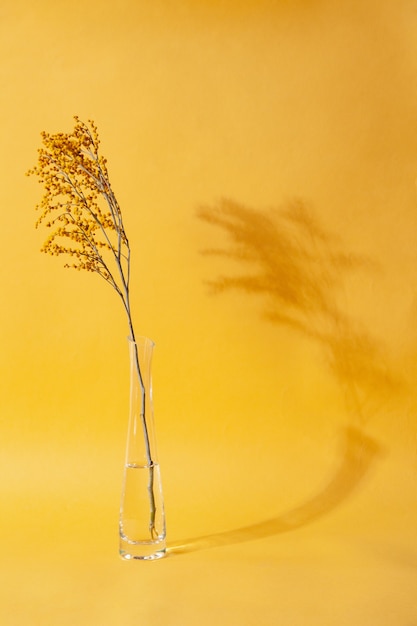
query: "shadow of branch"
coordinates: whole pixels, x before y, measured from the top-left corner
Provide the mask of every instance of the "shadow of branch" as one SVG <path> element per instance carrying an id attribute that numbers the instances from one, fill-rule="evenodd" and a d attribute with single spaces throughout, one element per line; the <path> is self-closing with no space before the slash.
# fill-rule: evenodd
<path id="1" fill-rule="evenodd" d="M 259 522 L 248 526 L 204 536 L 185 539 L 168 545 L 168 555 L 180 554 L 267 538 L 275 535 L 292 531 L 309 524 L 331 512 L 350 497 L 360 486 L 378 457 L 382 452 L 381 448 L 377 442 L 357 428 L 347 427 L 342 433 L 342 447 L 341 462 L 335 473 L 325 487 L 318 493 L 301 505 L 277 517 Z"/>
<path id="2" fill-rule="evenodd" d="M 386 363 L 383 343 L 350 317 L 340 302 L 340 293 L 344 287 L 344 280 L 350 272 L 361 270 L 374 270 L 375 266 L 367 257 L 346 253 L 339 238 L 325 231 L 315 218 L 311 210 L 301 201 L 293 202 L 280 210 L 256 211 L 230 200 L 223 200 L 217 206 L 200 208 L 198 215 L 200 219 L 219 228 L 226 234 L 228 246 L 204 250 L 205 254 L 219 256 L 238 263 L 240 273 L 220 276 L 208 283 L 215 294 L 237 289 L 251 295 L 262 296 L 265 304 L 264 315 L 269 321 L 299 335 L 307 341 L 314 341 L 320 348 L 324 359 L 344 394 L 349 412 L 349 426 L 342 432 L 342 448 L 338 467 L 323 489 L 299 506 L 276 517 L 243 527 L 176 542 L 169 545 L 168 554 L 173 555 L 261 539 L 296 530 L 328 514 L 350 498 L 359 488 L 382 451 L 378 443 L 352 423 L 363 424 L 371 409 L 366 404 L 368 398 L 378 405 L 402 389 L 402 380 Z"/>
<path id="3" fill-rule="evenodd" d="M 365 411 L 370 414 L 370 401 L 377 407 L 402 390 L 402 378 L 392 371 L 382 341 L 371 334 L 356 320 L 351 318 L 340 303 L 340 294 L 344 292 L 345 280 L 352 272 L 375 270 L 375 264 L 367 257 L 346 252 L 343 248 L 340 238 L 328 232 L 319 224 L 312 211 L 303 201 L 297 200 L 280 209 L 254 210 L 230 200 L 223 200 L 217 205 L 198 209 L 198 217 L 209 224 L 220 228 L 227 235 L 227 245 L 222 248 L 205 249 L 204 254 L 221 256 L 248 270 L 235 274 L 221 275 L 208 283 L 214 293 L 236 290 L 264 298 L 264 316 L 269 322 L 287 329 L 320 346 L 323 359 L 335 377 L 345 396 L 347 406 L 358 423 L 364 423 Z"/>

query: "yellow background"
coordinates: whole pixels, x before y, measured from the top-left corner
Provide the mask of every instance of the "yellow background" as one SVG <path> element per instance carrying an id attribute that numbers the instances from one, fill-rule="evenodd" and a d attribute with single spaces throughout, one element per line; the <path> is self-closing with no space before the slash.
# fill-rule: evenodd
<path id="1" fill-rule="evenodd" d="M 319 626 L 411 626 L 417 622 L 416 459 L 416 333 L 417 5 L 412 1 L 251 0 L 55 1 L 3 0 L 0 7 L 1 226 L 1 546 L 0 622 L 6 625 L 189 626 L 208 624 Z M 108 286 L 96 276 L 63 269 L 63 262 L 38 253 L 44 233 L 33 229 L 41 188 L 23 173 L 35 163 L 41 130 L 70 132 L 73 115 L 95 119 L 133 248 L 133 298 L 137 328 L 157 342 L 153 373 L 156 423 L 166 502 L 169 557 L 154 563 L 125 563 L 118 558 L 117 523 L 128 408 L 127 329 L 122 308 Z M 289 227 L 282 213 L 298 198 L 326 235 L 308 241 L 310 253 L 318 243 L 319 265 L 314 255 L 300 265 L 342 317 L 316 316 L 313 298 L 294 310 L 276 294 L 282 288 L 304 297 L 303 284 L 291 273 L 291 259 L 276 253 L 260 294 L 230 289 L 214 294 L 206 284 L 223 276 L 256 274 L 267 266 L 230 258 L 232 241 L 225 231 L 198 218 L 197 207 L 218 207 L 224 197 L 262 217 L 275 207 L 277 223 L 302 250 L 308 240 Z M 269 239 L 257 238 L 246 222 L 250 240 L 260 254 Z M 331 255 L 341 250 L 352 265 L 346 272 Z M 270 309 L 290 316 L 292 324 L 268 319 Z M 224 257 L 201 254 L 214 247 L 230 251 Z"/>

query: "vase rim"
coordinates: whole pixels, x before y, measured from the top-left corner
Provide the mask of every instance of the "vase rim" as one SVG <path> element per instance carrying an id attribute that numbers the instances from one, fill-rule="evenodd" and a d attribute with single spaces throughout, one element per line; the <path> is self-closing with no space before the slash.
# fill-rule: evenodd
<path id="1" fill-rule="evenodd" d="M 134 341 L 130 335 L 127 338 L 129 344 L 134 344 L 138 345 L 140 343 L 144 344 L 145 343 L 150 343 L 152 347 L 155 347 L 155 343 L 153 340 L 146 336 L 142 335 L 137 336 L 135 340 Z"/>

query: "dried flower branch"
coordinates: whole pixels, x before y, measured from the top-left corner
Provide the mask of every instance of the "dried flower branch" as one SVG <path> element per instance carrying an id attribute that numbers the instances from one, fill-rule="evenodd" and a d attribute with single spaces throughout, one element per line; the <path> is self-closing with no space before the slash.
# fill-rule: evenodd
<path id="1" fill-rule="evenodd" d="M 52 231 L 40 251 L 57 256 L 63 254 L 72 258 L 72 262 L 64 266 L 96 273 L 112 286 L 121 299 L 128 318 L 130 337 L 135 346 L 136 366 L 142 394 L 142 409 L 141 414 L 149 474 L 150 521 L 149 525 L 151 536 L 156 533 L 155 524 L 156 509 L 153 486 L 154 476 L 148 429 L 145 417 L 145 388 L 142 377 L 132 318 L 129 289 L 131 252 L 123 221 L 122 213 L 110 183 L 106 160 L 99 152 L 100 141 L 96 125 L 91 119 L 85 124 L 76 115 L 73 133 L 41 134 L 43 145 L 38 151 L 38 164 L 28 171 L 27 175 L 35 175 L 44 188 L 44 195 L 36 209 L 41 212 L 35 227 L 42 224 Z"/>
<path id="2" fill-rule="evenodd" d="M 130 245 L 125 231 L 121 210 L 111 186 L 105 158 L 99 154 L 100 141 L 96 125 L 91 119 L 87 125 L 76 116 L 73 133 L 42 134 L 43 147 L 39 149 L 38 165 L 28 171 L 26 175 L 36 175 L 45 188 L 41 203 L 35 208 L 41 212 L 35 226 L 42 224 L 53 230 L 40 250 L 55 256 L 62 254 L 72 257 L 72 264 L 66 262 L 65 266 L 95 272 L 113 287 L 121 298 L 128 317 L 131 339 L 135 341 L 131 312 L 129 293 L 130 267 Z"/>

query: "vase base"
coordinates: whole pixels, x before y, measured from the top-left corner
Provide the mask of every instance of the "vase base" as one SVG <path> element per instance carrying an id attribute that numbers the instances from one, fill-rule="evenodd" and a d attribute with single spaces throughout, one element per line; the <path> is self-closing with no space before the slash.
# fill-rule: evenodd
<path id="1" fill-rule="evenodd" d="M 120 555 L 123 560 L 155 560 L 163 558 L 166 554 L 166 549 L 162 550 L 158 550 L 158 551 L 148 555 L 138 554 L 133 554 L 130 552 L 120 550 Z"/>
<path id="2" fill-rule="evenodd" d="M 134 541 L 128 540 L 122 535 L 120 539 L 119 553 L 122 559 L 127 560 L 156 560 L 164 557 L 166 553 L 166 543 L 165 538 L 154 541 Z"/>

